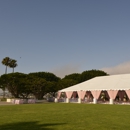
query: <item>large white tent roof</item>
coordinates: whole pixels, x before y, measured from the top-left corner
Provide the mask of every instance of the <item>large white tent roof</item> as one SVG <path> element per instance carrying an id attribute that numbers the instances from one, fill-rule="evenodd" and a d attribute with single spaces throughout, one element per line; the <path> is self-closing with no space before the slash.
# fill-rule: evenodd
<path id="1" fill-rule="evenodd" d="M 92 79 L 86 81 L 79 84 L 77 84 L 73 86 L 60 90 L 59 91 L 59 92 L 74 91 L 85 91 L 100 90 L 129 90 L 130 88 L 130 74 L 120 74 L 122 75 L 118 75 L 104 76 L 96 77 Z"/>

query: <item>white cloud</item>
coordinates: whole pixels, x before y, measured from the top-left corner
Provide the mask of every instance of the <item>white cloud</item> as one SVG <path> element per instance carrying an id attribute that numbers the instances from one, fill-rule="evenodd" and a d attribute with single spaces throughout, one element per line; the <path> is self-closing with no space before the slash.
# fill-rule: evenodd
<path id="1" fill-rule="evenodd" d="M 108 73 L 109 74 L 125 74 L 130 73 L 130 62 L 124 62 L 126 63 L 122 63 L 118 65 L 113 67 L 108 67 L 100 69 Z"/>
<path id="2" fill-rule="evenodd" d="M 66 74 L 67 75 L 74 73 L 80 73 L 80 66 L 79 65 L 75 65 L 69 64 L 58 68 L 54 68 L 54 69 L 50 71 L 59 77 L 63 78 Z"/>

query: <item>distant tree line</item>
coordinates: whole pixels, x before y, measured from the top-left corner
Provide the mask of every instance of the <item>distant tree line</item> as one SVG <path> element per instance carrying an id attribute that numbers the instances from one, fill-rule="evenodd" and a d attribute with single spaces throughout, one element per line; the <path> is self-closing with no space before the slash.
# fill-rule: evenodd
<path id="1" fill-rule="evenodd" d="M 13 97 L 18 98 L 28 98 L 29 93 L 30 94 L 32 94 L 38 99 L 42 99 L 44 95 L 48 93 L 53 93 L 54 95 L 57 91 L 71 86 L 85 81 L 98 76 L 104 76 L 109 75 L 105 72 L 100 70 L 91 70 L 85 71 L 81 73 L 75 73 L 67 75 L 63 78 L 62 79 L 58 77 L 52 73 L 48 72 L 36 72 L 27 74 L 16 72 L 11 73 L 7 74 L 7 68 L 9 65 L 8 63 L 12 63 L 11 62 L 7 57 L 6 60 L 4 58 L 4 61 L 9 61 L 5 64 L 5 62 L 2 61 L 2 65 L 3 63 L 6 67 L 6 69 L 5 74 L 1 75 L 0 78 L 0 88 L 4 90 L 6 89 L 11 93 Z M 15 61 L 15 66 L 17 66 L 16 63 Z M 11 67 L 14 68 L 16 67 Z"/>

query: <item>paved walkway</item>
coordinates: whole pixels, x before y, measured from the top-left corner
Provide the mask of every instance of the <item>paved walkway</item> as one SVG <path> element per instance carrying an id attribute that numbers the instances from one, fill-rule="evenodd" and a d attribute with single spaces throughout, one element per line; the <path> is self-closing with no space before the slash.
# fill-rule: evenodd
<path id="1" fill-rule="evenodd" d="M 3 101 L 0 101 L 0 106 L 3 105 L 13 105 L 15 104 Z"/>

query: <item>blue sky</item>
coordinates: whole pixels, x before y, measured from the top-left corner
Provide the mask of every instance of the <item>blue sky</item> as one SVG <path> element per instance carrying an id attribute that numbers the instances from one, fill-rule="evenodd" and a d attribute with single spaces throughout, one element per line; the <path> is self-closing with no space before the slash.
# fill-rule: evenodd
<path id="1" fill-rule="evenodd" d="M 101 69 L 111 74 L 126 73 L 130 73 L 130 6 L 130 1 L 128 0 L 62 0 L 1 0 L 0 3 L 0 60 L 7 56 L 17 60 L 18 66 L 14 71 L 26 73 L 43 71 L 52 72 L 59 76 L 63 77 L 64 75 L 76 72 L 81 72 L 86 70 L 95 69 Z M 0 63 L 0 74 L 3 74 L 5 70 L 5 66 Z M 11 69 L 8 69 L 8 73 L 12 71 Z"/>

